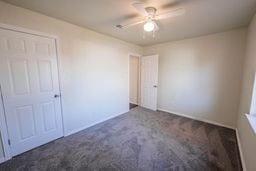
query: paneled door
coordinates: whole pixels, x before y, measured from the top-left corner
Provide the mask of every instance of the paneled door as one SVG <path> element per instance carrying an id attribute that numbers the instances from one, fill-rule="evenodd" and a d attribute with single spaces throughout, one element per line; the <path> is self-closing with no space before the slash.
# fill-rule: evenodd
<path id="1" fill-rule="evenodd" d="M 18 32 L 8 30 L 0 29 L 0 81 L 2 97 L 3 97 L 6 121 L 9 137 L 12 157 L 14 156 L 51 141 L 63 136 L 61 108 L 57 60 L 55 39 Z"/>
<path id="2" fill-rule="evenodd" d="M 158 55 L 152 55 L 150 56 L 145 56 L 141 57 L 141 106 L 152 110 L 157 110 L 157 97 L 158 77 Z"/>

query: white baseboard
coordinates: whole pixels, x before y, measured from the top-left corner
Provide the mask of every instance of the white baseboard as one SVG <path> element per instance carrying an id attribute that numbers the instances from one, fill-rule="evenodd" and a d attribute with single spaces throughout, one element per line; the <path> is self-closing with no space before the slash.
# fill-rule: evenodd
<path id="1" fill-rule="evenodd" d="M 231 129 L 236 130 L 236 128 L 228 125 L 223 124 L 213 121 L 211 121 L 209 120 L 196 117 L 186 114 L 184 114 L 180 113 L 167 110 L 159 108 L 157 110 L 169 113 L 180 116 L 196 120 L 204 122 L 215 125 L 228 128 Z"/>
<path id="2" fill-rule="evenodd" d="M 129 110 L 122 112 L 115 115 L 113 115 L 104 119 L 103 119 L 99 121 L 97 121 L 89 125 L 87 125 L 83 127 L 81 127 L 77 129 L 70 131 L 66 133 L 64 133 L 64 137 L 74 134 L 88 128 L 103 122 L 108 120 L 111 119 L 112 119 L 118 116 L 128 112 Z"/>
<path id="3" fill-rule="evenodd" d="M 238 129 L 236 129 L 236 134 L 238 146 L 241 160 L 242 164 L 243 171 L 247 171 L 245 163 L 245 159 L 244 159 L 242 147 L 241 143 Z"/>

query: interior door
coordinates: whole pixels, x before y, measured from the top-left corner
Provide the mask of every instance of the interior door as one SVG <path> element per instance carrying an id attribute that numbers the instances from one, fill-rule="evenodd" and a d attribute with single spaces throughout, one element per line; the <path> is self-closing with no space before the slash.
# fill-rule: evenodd
<path id="1" fill-rule="evenodd" d="M 13 156 L 21 153 L 63 136 L 61 108 L 59 84 L 58 78 L 57 57 L 56 52 L 55 39 L 37 36 L 29 34 L 7 30 L 0 29 L 0 81 L 4 104 L 5 114 L 8 131 L 10 142 L 11 152 Z"/>
<path id="2" fill-rule="evenodd" d="M 152 110 L 157 110 L 157 96 L 158 76 L 158 55 L 152 55 L 150 56 L 143 56 L 141 59 L 141 106 Z"/>

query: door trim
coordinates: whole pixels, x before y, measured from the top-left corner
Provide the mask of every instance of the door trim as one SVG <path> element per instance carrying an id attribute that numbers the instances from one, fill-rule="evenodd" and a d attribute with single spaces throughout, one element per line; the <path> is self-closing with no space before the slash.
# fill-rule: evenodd
<path id="1" fill-rule="evenodd" d="M 63 107 L 62 98 L 63 92 L 62 87 L 63 89 L 62 82 L 61 67 L 60 48 L 60 41 L 58 37 L 58 36 L 40 32 L 21 27 L 2 23 L 0 23 L 0 29 L 23 33 L 37 36 L 51 38 L 55 40 L 57 67 L 59 87 L 60 95 L 61 93 L 60 100 L 60 105 L 62 121 L 62 136 L 65 136 L 64 122 Z M 11 159 L 13 156 L 11 153 L 11 148 L 8 142 L 9 138 L 9 134 L 8 132 L 5 114 L 4 106 L 1 89 L 0 90 L 0 121 L 1 137 L 0 142 L 2 138 L 2 142 L 4 155 L 3 158 L 0 158 L 0 163 L 2 163 L 6 161 Z M 1 84 L 0 83 L 0 88 L 1 88 Z"/>
<path id="2" fill-rule="evenodd" d="M 0 123 L 1 135 L 1 139 L 0 139 L 2 142 L 3 149 L 1 150 L 3 150 L 3 154 L 4 156 L 0 159 L 0 163 L 4 162 L 12 158 L 11 151 L 11 149 L 8 143 L 9 137 L 7 126 L 5 115 L 5 113 L 3 99 L 1 85 L 0 83 Z"/>
<path id="3" fill-rule="evenodd" d="M 128 110 L 131 110 L 129 109 L 130 97 L 130 57 L 133 56 L 138 58 L 139 60 L 139 65 L 138 72 L 139 70 L 138 76 L 139 74 L 138 83 L 139 81 L 138 90 L 138 96 L 137 94 L 138 98 L 137 96 L 138 100 L 138 104 L 136 105 L 140 106 L 140 91 L 141 93 L 140 89 L 141 73 L 141 68 L 140 63 L 141 65 L 141 59 L 142 55 L 134 53 L 128 53 Z"/>

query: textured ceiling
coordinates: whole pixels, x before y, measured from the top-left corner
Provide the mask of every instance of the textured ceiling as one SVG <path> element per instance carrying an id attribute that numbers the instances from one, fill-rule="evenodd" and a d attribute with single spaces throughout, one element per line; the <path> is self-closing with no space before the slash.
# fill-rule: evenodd
<path id="1" fill-rule="evenodd" d="M 256 8 L 256 0 L 144 0 L 146 6 L 153 6 L 157 8 L 159 13 L 163 13 L 181 7 L 186 9 L 185 15 L 173 18 L 162 20 L 158 22 L 160 29 L 156 34 L 155 38 L 149 35 L 145 35 L 143 39 L 143 24 L 139 25 L 123 30 L 116 28 L 115 25 L 122 23 L 127 23 L 139 20 L 142 16 L 131 6 L 132 0 L 3 0 L 6 2 L 44 14 L 56 18 L 84 27 L 88 28 L 101 33 L 129 42 L 142 46 L 149 45 L 188 38 L 225 31 L 231 29 L 247 26 L 255 12 Z"/>

